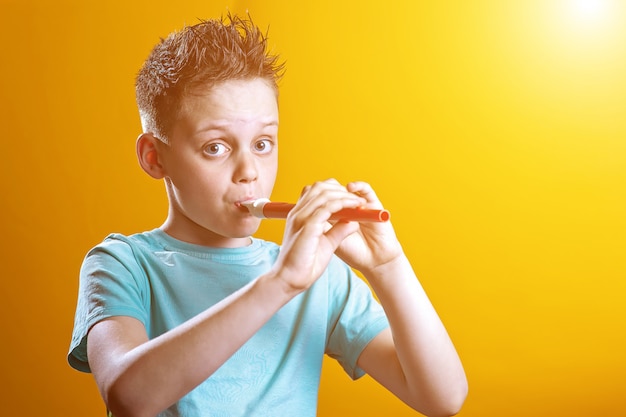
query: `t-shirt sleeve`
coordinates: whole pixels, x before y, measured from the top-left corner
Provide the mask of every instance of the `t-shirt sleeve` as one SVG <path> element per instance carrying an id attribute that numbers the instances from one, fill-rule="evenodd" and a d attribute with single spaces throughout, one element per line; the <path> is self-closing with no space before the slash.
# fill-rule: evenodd
<path id="1" fill-rule="evenodd" d="M 381 306 L 374 297 L 369 287 L 344 263 L 335 257 L 331 262 L 328 270 L 329 274 L 328 281 L 330 289 L 330 317 L 328 341 L 326 349 L 327 355 L 337 360 L 352 379 L 361 378 L 365 373 L 356 363 L 362 351 L 372 339 L 389 326 L 388 320 Z"/>
<path id="2" fill-rule="evenodd" d="M 138 319 L 146 325 L 148 321 L 149 301 L 145 274 L 140 267 L 130 246 L 121 240 L 109 239 L 92 249 L 86 256 L 81 267 L 77 305 L 71 342 L 67 360 L 71 366 L 79 371 L 90 372 L 87 355 L 87 335 L 92 326 L 104 319 L 116 316 L 128 316 Z"/>

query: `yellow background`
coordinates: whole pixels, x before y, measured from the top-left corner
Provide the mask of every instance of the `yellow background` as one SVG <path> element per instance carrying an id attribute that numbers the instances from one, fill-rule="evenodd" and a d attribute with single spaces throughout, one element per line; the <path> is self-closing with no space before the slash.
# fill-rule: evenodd
<path id="1" fill-rule="evenodd" d="M 1 294 L 0 313 L 2 389 L 0 414 L 15 416 L 99 416 L 105 412 L 91 377 L 69 369 L 65 358 L 72 328 L 79 266 L 86 251 L 112 231 L 130 233 L 158 226 L 166 214 L 163 186 L 140 171 L 134 157 L 134 142 L 140 128 L 133 97 L 133 77 L 154 43 L 174 29 L 230 10 L 250 13 L 261 26 L 270 26 L 270 43 L 288 62 L 281 94 L 281 166 L 274 199 L 294 200 L 304 184 L 330 177 L 371 181 L 389 211 L 403 244 L 463 358 L 471 389 L 461 417 L 622 416 L 625 408 L 626 333 L 626 3 L 618 0 L 321 1 L 68 1 L 0 0 L 0 104 Z M 319 416 L 415 415 L 366 377 L 353 384 L 334 363 L 326 362 L 319 406 Z M 259 235 L 280 240 L 282 221 L 267 221 Z"/>

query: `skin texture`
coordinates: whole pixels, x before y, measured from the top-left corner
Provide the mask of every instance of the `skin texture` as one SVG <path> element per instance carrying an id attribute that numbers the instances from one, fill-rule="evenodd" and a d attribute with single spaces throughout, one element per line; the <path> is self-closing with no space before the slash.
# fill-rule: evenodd
<path id="1" fill-rule="evenodd" d="M 278 148 L 278 111 L 275 93 L 261 79 L 252 81 L 240 82 L 231 81 L 209 92 L 199 92 L 186 98 L 170 135 L 169 145 L 148 134 L 142 135 L 138 141 L 138 156 L 143 168 L 154 178 L 164 178 L 169 202 L 169 211 L 167 221 L 162 227 L 165 232 L 180 240 L 202 245 L 220 247 L 246 246 L 249 242 L 248 236 L 255 232 L 260 223 L 235 204 L 252 198 L 269 197 L 276 178 Z"/>
<path id="2" fill-rule="evenodd" d="M 320 276 L 334 253 L 363 273 L 383 305 L 391 326 L 373 339 L 358 358 L 358 365 L 410 406 L 429 416 L 453 415 L 458 412 L 467 395 L 467 383 L 461 363 L 445 329 L 417 279 L 397 239 L 391 223 L 327 222 L 331 214 L 344 208 L 362 207 L 383 208 L 376 194 L 366 182 L 354 182 L 343 185 L 332 179 L 306 186 L 298 202 L 287 218 L 281 253 L 272 269 L 245 287 L 204 312 L 157 338 L 149 340 L 141 323 L 129 317 L 116 317 L 97 323 L 88 334 L 88 353 L 91 367 L 104 400 L 117 417 L 134 416 L 153 416 L 176 401 L 212 374 L 278 310 L 296 295 L 309 288 Z M 278 114 L 275 92 L 260 79 L 227 82 L 186 98 L 167 145 L 149 133 L 142 134 L 137 141 L 137 153 L 140 165 L 151 176 L 165 181 L 169 202 L 168 216 L 161 229 L 181 241 L 215 247 L 237 247 L 247 245 L 261 222 L 236 204 L 241 201 L 270 196 L 277 172 Z"/>

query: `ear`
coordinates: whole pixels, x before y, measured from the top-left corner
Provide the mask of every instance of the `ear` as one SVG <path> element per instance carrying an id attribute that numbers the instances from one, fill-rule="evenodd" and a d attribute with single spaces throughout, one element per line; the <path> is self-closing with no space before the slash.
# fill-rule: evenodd
<path id="1" fill-rule="evenodd" d="M 136 149 L 138 161 L 143 170 L 152 177 L 156 179 L 162 179 L 165 175 L 163 167 L 161 164 L 158 149 L 159 145 L 161 144 L 159 140 L 150 133 L 143 133 L 138 138 L 136 142 Z"/>

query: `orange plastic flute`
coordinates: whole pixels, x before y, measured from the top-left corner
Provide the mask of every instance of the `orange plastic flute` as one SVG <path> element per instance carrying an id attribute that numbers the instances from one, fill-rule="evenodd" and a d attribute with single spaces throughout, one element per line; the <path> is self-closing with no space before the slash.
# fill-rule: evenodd
<path id="1" fill-rule="evenodd" d="M 247 208 L 252 215 L 261 218 L 268 218 L 285 219 L 290 210 L 296 205 L 291 203 L 273 202 L 266 199 L 258 199 L 252 201 L 242 202 L 241 205 Z M 347 208 L 334 213 L 329 220 L 338 220 L 362 222 L 385 222 L 389 220 L 390 214 L 387 210 L 381 209 Z"/>

